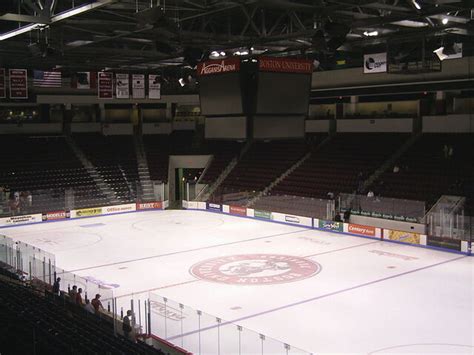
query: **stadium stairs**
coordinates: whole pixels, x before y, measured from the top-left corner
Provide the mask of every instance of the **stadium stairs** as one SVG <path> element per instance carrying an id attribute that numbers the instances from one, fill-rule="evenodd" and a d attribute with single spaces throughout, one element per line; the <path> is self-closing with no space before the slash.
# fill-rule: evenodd
<path id="1" fill-rule="evenodd" d="M 240 160 L 247 152 L 252 146 L 253 143 L 250 139 L 242 148 L 239 154 L 231 160 L 222 172 L 218 176 L 213 183 L 209 183 L 207 189 L 203 189 L 196 197 L 196 200 L 203 201 L 208 200 L 224 181 L 236 166 Z"/>
<path id="2" fill-rule="evenodd" d="M 154 200 L 154 193 L 153 184 L 151 180 L 148 166 L 148 162 L 145 151 L 142 136 L 135 131 L 134 136 L 134 143 L 137 161 L 138 167 L 138 174 L 140 183 L 141 191 L 139 195 L 142 201 L 149 201 Z"/>
<path id="3" fill-rule="evenodd" d="M 90 161 L 79 147 L 72 138 L 70 135 L 65 136 L 66 141 L 71 149 L 75 154 L 78 160 L 80 161 L 102 193 L 106 196 L 109 201 L 116 204 L 120 202 L 117 198 L 115 193 L 111 188 L 109 184 L 106 183 L 104 179 L 99 173 L 94 165 Z"/>
<path id="4" fill-rule="evenodd" d="M 247 207 L 251 207 L 255 205 L 262 196 L 265 196 L 271 193 L 272 188 L 282 181 L 301 165 L 314 154 L 317 150 L 325 145 L 330 141 L 331 137 L 324 135 L 326 138 L 320 137 L 317 140 L 319 143 L 293 165 L 289 168 L 262 191 L 255 197 L 248 202 Z"/>

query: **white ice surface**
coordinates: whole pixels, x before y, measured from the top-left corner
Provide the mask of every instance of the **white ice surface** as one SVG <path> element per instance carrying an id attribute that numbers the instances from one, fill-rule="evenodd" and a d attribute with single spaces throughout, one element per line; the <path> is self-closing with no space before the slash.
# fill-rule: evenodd
<path id="1" fill-rule="evenodd" d="M 55 254 L 58 267 L 121 286 L 113 290 L 121 305 L 128 308 L 132 292 L 135 299 L 147 299 L 151 292 L 226 320 L 316 354 L 342 353 L 373 354 L 420 354 L 437 353 L 474 354 L 474 257 L 337 234 L 201 211 L 170 211 L 144 212 L 41 224 L 4 229 L 1 233 Z M 198 279 L 188 272 L 195 263 L 215 257 L 258 253 L 306 257 L 320 264 L 323 268 L 317 275 L 300 281 L 270 285 L 247 286 L 222 284 Z M 202 353 L 217 353 L 217 329 L 214 317 L 202 318 L 201 328 L 210 325 L 211 329 L 201 333 Z M 180 345 L 192 344 L 198 328 L 196 316 L 187 310 L 184 331 L 192 333 L 183 339 L 173 339 Z M 225 347 L 238 335 L 233 326 L 220 327 L 221 355 L 237 352 L 234 347 Z M 167 322 L 167 337 L 171 339 L 180 332 L 179 322 L 170 318 Z M 280 353 L 281 346 L 268 339 L 264 341 L 265 353 Z M 253 338 L 251 348 L 242 347 L 242 353 L 254 353 L 261 343 Z"/>

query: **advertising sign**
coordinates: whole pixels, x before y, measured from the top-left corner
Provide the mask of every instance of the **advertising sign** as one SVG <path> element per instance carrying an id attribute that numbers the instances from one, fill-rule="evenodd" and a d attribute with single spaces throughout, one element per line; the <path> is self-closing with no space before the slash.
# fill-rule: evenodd
<path id="1" fill-rule="evenodd" d="M 149 99 L 161 99 L 161 84 L 159 75 L 151 74 L 148 77 L 148 81 Z"/>
<path id="2" fill-rule="evenodd" d="M 138 210 L 157 209 L 163 209 L 163 203 L 160 201 L 156 201 L 158 202 L 151 202 L 137 203 L 136 205 L 136 209 Z"/>
<path id="3" fill-rule="evenodd" d="M 132 77 L 132 97 L 135 99 L 144 99 L 145 97 L 145 75 L 141 74 L 133 74 Z"/>
<path id="4" fill-rule="evenodd" d="M 136 204 L 132 203 L 134 204 L 128 204 L 118 205 L 103 207 L 103 211 L 102 214 L 111 214 L 127 212 L 134 211 L 136 210 Z"/>
<path id="5" fill-rule="evenodd" d="M 32 215 L 31 215 L 14 216 L 0 219 L 0 226 L 4 226 L 2 227 L 9 226 L 18 225 L 32 223 L 42 222 L 42 214 L 34 214 Z"/>
<path id="6" fill-rule="evenodd" d="M 323 229 L 331 231 L 343 232 L 343 223 L 339 222 L 329 221 L 323 220 L 319 220 L 318 225 L 320 229 Z"/>
<path id="7" fill-rule="evenodd" d="M 86 217 L 93 216 L 102 215 L 102 208 L 98 207 L 99 208 L 91 208 L 81 209 L 73 211 L 76 218 L 81 217 Z"/>
<path id="8" fill-rule="evenodd" d="M 427 241 L 427 245 L 441 248 L 445 248 L 454 250 L 461 251 L 461 240 L 456 240 L 448 238 L 444 238 L 438 237 L 428 236 Z"/>
<path id="9" fill-rule="evenodd" d="M 229 209 L 230 213 L 233 214 L 237 215 L 246 216 L 247 214 L 247 208 L 238 206 L 230 206 Z"/>
<path id="10" fill-rule="evenodd" d="M 422 236 L 418 233 L 400 231 L 392 230 L 384 230 L 384 238 L 386 239 L 403 242 L 405 243 L 416 244 L 420 244 L 420 236 Z"/>
<path id="11" fill-rule="evenodd" d="M 370 54 L 364 55 L 364 73 L 380 73 L 387 72 L 387 53 L 385 52 L 383 53 Z"/>
<path id="12" fill-rule="evenodd" d="M 69 213 L 65 211 L 55 211 L 51 212 L 43 213 L 42 217 L 43 221 L 59 220 L 69 218 Z"/>
<path id="13" fill-rule="evenodd" d="M 272 219 L 272 215 L 271 212 L 264 211 L 260 210 L 254 210 L 254 217 L 264 219 L 268 219 L 268 220 Z"/>
<path id="14" fill-rule="evenodd" d="M 365 236 L 374 237 L 376 237 L 376 228 L 374 227 L 361 225 L 355 224 L 349 224 L 348 227 L 348 232 L 354 234 Z"/>
<path id="15" fill-rule="evenodd" d="M 130 97 L 129 80 L 129 74 L 121 74 L 117 73 L 116 76 L 116 97 L 119 99 L 127 99 Z"/>
<path id="16" fill-rule="evenodd" d="M 215 211 L 220 211 L 221 213 L 222 209 L 222 205 L 213 203 L 209 203 L 209 201 L 206 205 L 206 209 L 208 210 Z"/>

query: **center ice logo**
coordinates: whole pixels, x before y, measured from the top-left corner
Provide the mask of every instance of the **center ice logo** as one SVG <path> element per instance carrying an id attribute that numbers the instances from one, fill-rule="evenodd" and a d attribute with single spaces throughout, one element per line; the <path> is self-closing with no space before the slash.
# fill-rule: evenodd
<path id="1" fill-rule="evenodd" d="M 316 262 L 300 257 L 284 255 L 270 254 L 250 254 L 248 255 L 235 255 L 211 259 L 200 262 L 191 267 L 190 272 L 193 276 L 204 280 L 221 283 L 245 285 L 251 285 L 274 284 L 292 282 L 304 279 L 315 275 L 321 271 L 321 266 Z"/>

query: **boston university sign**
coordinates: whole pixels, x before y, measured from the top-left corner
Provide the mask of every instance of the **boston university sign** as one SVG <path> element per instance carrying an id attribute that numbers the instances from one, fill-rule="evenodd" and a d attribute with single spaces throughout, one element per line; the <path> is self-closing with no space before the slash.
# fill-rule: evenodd
<path id="1" fill-rule="evenodd" d="M 278 72 L 293 73 L 311 74 L 313 70 L 312 60 L 277 57 L 261 57 L 259 59 L 258 66 L 260 71 Z"/>

